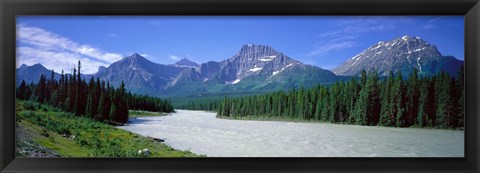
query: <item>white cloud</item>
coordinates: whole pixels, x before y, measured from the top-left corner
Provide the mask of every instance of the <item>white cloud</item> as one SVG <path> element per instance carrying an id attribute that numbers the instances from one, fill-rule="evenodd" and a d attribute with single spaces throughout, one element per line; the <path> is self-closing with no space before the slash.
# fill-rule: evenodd
<path id="1" fill-rule="evenodd" d="M 447 20 L 448 22 L 449 18 L 448 16 L 441 16 L 439 17 L 438 17 L 428 20 L 425 24 L 421 25 L 419 29 L 424 30 L 428 30 L 440 28 L 450 27 L 455 26 L 450 23 L 446 22 Z"/>
<path id="2" fill-rule="evenodd" d="M 427 23 L 434 23 L 443 19 L 446 19 L 448 17 L 446 16 L 441 16 L 439 17 L 438 17 L 428 20 Z"/>
<path id="3" fill-rule="evenodd" d="M 77 52 L 81 53 L 82 54 L 90 54 L 94 52 L 96 50 L 93 48 L 86 47 L 82 47 L 78 49 L 77 48 Z"/>
<path id="4" fill-rule="evenodd" d="M 348 40 L 344 41 L 336 41 L 328 42 L 324 44 L 319 45 L 316 49 L 312 50 L 307 56 L 310 56 L 321 55 L 331 51 L 335 51 L 342 50 L 356 46 L 357 44 L 356 42 Z"/>
<path id="5" fill-rule="evenodd" d="M 40 63 L 49 69 L 53 69 L 59 73 L 62 69 L 68 73 L 72 68 L 80 60 L 82 64 L 82 73 L 89 74 L 97 72 L 99 65 L 107 66 L 116 61 L 120 60 L 123 56 L 117 53 L 107 52 L 86 44 L 79 44 L 67 38 L 41 28 L 28 26 L 21 24 L 17 26 L 17 50 L 17 68 L 22 64 L 31 65 L 38 63 Z"/>
<path id="6" fill-rule="evenodd" d="M 171 55 L 168 57 L 172 60 L 176 61 L 180 60 L 180 58 L 174 55 Z"/>
<path id="7" fill-rule="evenodd" d="M 111 33 L 106 36 L 113 37 L 118 37 L 119 35 L 112 33 Z"/>
<path id="8" fill-rule="evenodd" d="M 338 27 L 337 27 L 331 31 L 322 33 L 316 37 L 320 39 L 314 46 L 314 48 L 305 56 L 319 56 L 327 53 L 333 51 L 339 51 L 350 48 L 360 45 L 357 40 L 360 36 L 360 35 L 364 33 L 381 31 L 394 29 L 395 25 L 387 20 L 376 17 L 359 17 L 347 20 L 340 22 Z"/>

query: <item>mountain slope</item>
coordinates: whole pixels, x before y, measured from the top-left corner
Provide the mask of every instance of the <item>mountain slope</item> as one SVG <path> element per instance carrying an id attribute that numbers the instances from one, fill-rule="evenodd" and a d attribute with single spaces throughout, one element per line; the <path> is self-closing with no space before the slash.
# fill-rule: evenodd
<path id="1" fill-rule="evenodd" d="M 440 53 L 435 45 L 429 43 L 418 37 L 404 36 L 387 42 L 381 41 L 373 45 L 364 51 L 348 60 L 332 70 L 336 75 L 349 76 L 353 76 L 359 74 L 363 69 L 368 70 L 377 70 L 381 76 L 386 76 L 391 71 L 396 73 L 400 71 L 404 74 L 409 74 L 416 68 L 420 74 L 427 75 L 437 74 L 443 70 L 447 72 L 451 75 L 456 75 L 460 65 L 464 62 L 449 56 L 444 56 Z"/>
<path id="2" fill-rule="evenodd" d="M 42 65 L 40 64 L 35 64 L 31 66 L 28 66 L 24 64 L 23 64 L 17 69 L 16 70 L 16 86 L 18 86 L 21 84 L 22 80 L 25 80 L 26 84 L 34 83 L 38 83 L 39 79 L 42 74 L 47 76 L 47 78 L 51 78 L 51 70 L 49 70 Z M 59 79 L 60 75 L 56 72 L 54 76 L 55 79 Z"/>
<path id="3" fill-rule="evenodd" d="M 124 58 L 112 64 L 107 68 L 96 74 L 95 76 L 100 78 L 100 80 L 108 81 L 115 86 L 118 86 L 122 80 L 125 82 L 125 87 L 130 91 L 136 93 L 143 94 L 156 95 L 160 91 L 166 87 L 168 83 L 174 79 L 183 68 L 173 66 L 157 64 L 150 61 L 138 54 L 134 54 Z"/>

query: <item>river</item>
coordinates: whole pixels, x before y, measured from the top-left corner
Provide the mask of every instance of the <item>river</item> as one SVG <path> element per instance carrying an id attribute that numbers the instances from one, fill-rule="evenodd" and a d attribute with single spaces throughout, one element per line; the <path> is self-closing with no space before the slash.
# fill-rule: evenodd
<path id="1" fill-rule="evenodd" d="M 214 113 L 201 111 L 175 110 L 178 111 L 167 116 L 153 117 L 142 117 L 134 119 L 130 119 L 131 123 L 120 128 L 142 135 L 166 140 L 166 144 L 176 149 L 187 150 L 199 154 L 204 154 L 210 157 L 464 157 L 464 131 L 430 129 L 404 128 L 376 127 L 322 123 L 311 123 L 264 121 L 236 120 L 220 119 L 216 118 Z"/>

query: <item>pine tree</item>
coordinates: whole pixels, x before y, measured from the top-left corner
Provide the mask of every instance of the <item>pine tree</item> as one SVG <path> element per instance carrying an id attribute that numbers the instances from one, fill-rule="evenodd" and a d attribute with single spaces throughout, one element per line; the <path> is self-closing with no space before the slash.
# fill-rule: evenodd
<path id="1" fill-rule="evenodd" d="M 389 75 L 383 88 L 381 98 L 382 98 L 381 105 L 381 113 L 380 117 L 379 124 L 385 126 L 389 126 L 393 125 L 392 116 L 393 118 L 394 110 L 394 100 L 392 90 L 393 90 L 394 82 L 394 76 L 392 71 L 390 71 Z"/>
<path id="2" fill-rule="evenodd" d="M 456 84 L 459 89 L 459 100 L 458 98 L 459 111 L 457 116 L 458 118 L 458 127 L 464 127 L 464 123 L 465 107 L 465 93 L 464 74 L 464 65 L 462 64 L 459 71 L 457 75 L 457 82 Z"/>
<path id="3" fill-rule="evenodd" d="M 350 95 L 349 93 L 349 98 L 347 104 L 347 108 L 349 116 L 348 121 L 350 123 L 354 123 L 355 121 L 355 106 L 358 98 L 358 94 L 360 90 L 360 86 L 357 82 L 355 78 L 352 78 L 349 83 L 348 88 Z"/>
<path id="4" fill-rule="evenodd" d="M 363 88 L 366 84 L 367 80 L 367 73 L 365 69 L 364 68 L 361 72 L 361 85 Z"/>
<path id="5" fill-rule="evenodd" d="M 397 127 L 404 127 L 405 125 L 405 88 L 403 80 L 402 72 L 398 72 L 397 76 L 395 80 L 394 87 L 392 91 L 392 95 L 394 99 L 394 114 L 392 114 L 396 117 L 391 117 L 393 118 Z"/>
<path id="6" fill-rule="evenodd" d="M 449 111 L 450 99 L 450 79 L 446 73 L 442 71 L 440 75 L 437 77 L 436 86 L 436 90 L 438 94 L 437 104 L 436 111 L 435 126 L 443 128 L 448 127 L 449 123 L 449 118 L 450 120 L 448 109 Z"/>
<path id="7" fill-rule="evenodd" d="M 111 108 L 110 109 L 108 121 L 111 122 L 115 119 L 116 109 L 116 108 L 115 104 L 111 104 Z"/>
<path id="8" fill-rule="evenodd" d="M 304 109 L 304 91 L 305 91 L 303 87 L 301 87 L 298 92 L 298 94 L 296 100 L 296 110 L 297 110 L 296 114 L 297 116 L 295 117 L 302 119 L 304 114 L 303 115 Z"/>
<path id="9" fill-rule="evenodd" d="M 41 74 L 40 79 L 35 92 L 38 100 L 38 102 L 43 103 L 46 101 L 46 97 L 45 92 L 47 88 L 46 87 L 46 79 L 45 75 Z"/>
<path id="10" fill-rule="evenodd" d="M 448 123 L 449 127 L 458 127 L 459 122 L 460 120 L 459 119 L 460 105 L 459 101 L 461 96 L 460 93 L 461 92 L 459 87 L 457 85 L 458 82 L 454 79 L 456 78 L 451 78 L 450 81 L 449 93 L 450 97 L 448 109 L 448 116 L 449 118 Z"/>
<path id="11" fill-rule="evenodd" d="M 70 83 L 70 88 L 68 89 L 70 93 L 69 95 L 70 101 L 69 106 L 70 104 L 70 108 L 69 111 L 74 112 L 76 113 L 77 111 L 77 96 L 76 98 L 77 90 L 77 83 L 76 85 L 77 79 L 77 74 L 75 66 L 74 66 L 72 74 L 73 78 L 71 78 Z"/>
<path id="12" fill-rule="evenodd" d="M 369 75 L 366 86 L 368 90 L 368 94 L 367 105 L 368 114 L 366 116 L 367 124 L 370 125 L 375 125 L 378 123 L 381 109 L 380 100 L 380 90 L 378 82 L 379 80 L 378 74 L 376 71 L 372 71 Z"/>
<path id="13" fill-rule="evenodd" d="M 92 109 L 93 102 L 93 98 L 92 94 L 93 95 L 91 91 L 88 95 L 87 100 L 87 104 L 85 110 L 85 114 L 87 117 L 94 118 L 95 115 Z"/>
<path id="14" fill-rule="evenodd" d="M 86 99 L 85 98 L 86 94 L 83 93 L 85 93 L 84 86 L 84 82 L 81 77 L 81 63 L 82 62 L 78 61 L 77 82 L 76 80 L 75 95 L 76 95 L 75 100 L 75 112 L 77 115 L 81 115 L 85 114 Z"/>
<path id="15" fill-rule="evenodd" d="M 426 126 L 428 126 L 433 127 L 434 125 L 435 120 L 436 116 L 435 117 L 436 111 L 436 102 L 438 95 L 437 96 L 436 83 L 436 76 L 432 76 L 431 78 L 427 80 L 428 84 L 427 86 L 428 88 L 429 94 L 428 92 L 428 97 L 425 108 L 426 108 L 426 114 L 428 115 L 426 118 Z"/>
<path id="16" fill-rule="evenodd" d="M 330 106 L 330 110 L 328 120 L 333 123 L 334 121 L 335 123 L 338 119 L 337 117 L 339 113 L 339 107 L 340 97 L 339 99 L 340 93 L 340 84 L 337 82 L 336 82 L 331 89 L 330 100 L 329 98 Z"/>
<path id="17" fill-rule="evenodd" d="M 27 94 L 27 86 L 24 80 L 23 79 L 18 89 L 16 94 L 16 98 L 23 100 L 27 100 L 28 99 Z"/>
<path id="18" fill-rule="evenodd" d="M 415 121 L 418 114 L 418 110 L 419 88 L 420 88 L 418 84 L 418 71 L 419 70 L 415 69 L 414 70 L 410 75 L 408 79 L 407 97 L 407 101 L 406 106 L 407 110 L 406 122 L 405 126 L 409 126 L 413 125 Z"/>
<path id="19" fill-rule="evenodd" d="M 427 105 L 429 105 L 429 93 L 430 91 L 428 89 L 428 80 L 426 79 L 421 80 L 421 81 L 419 93 L 420 95 L 418 105 L 418 115 L 416 121 L 417 124 L 422 127 L 427 125 L 429 117 Z"/>
<path id="20" fill-rule="evenodd" d="M 102 93 L 99 100 L 99 104 L 97 108 L 97 113 L 95 119 L 100 120 L 104 120 L 105 111 L 104 107 L 105 103 L 105 97 L 103 93 Z"/>

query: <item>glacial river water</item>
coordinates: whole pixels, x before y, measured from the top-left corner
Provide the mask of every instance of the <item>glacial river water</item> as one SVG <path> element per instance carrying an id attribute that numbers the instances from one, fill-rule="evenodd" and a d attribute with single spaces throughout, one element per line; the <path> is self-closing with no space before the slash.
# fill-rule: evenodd
<path id="1" fill-rule="evenodd" d="M 241 120 L 235 120 L 219 119 L 214 116 L 217 114 L 201 111 L 177 110 L 177 113 L 173 113 L 168 116 L 154 117 L 143 117 L 130 120 L 129 125 L 118 127 L 141 135 L 164 139 L 167 144 L 175 149 L 188 150 L 198 154 L 204 154 L 210 157 L 464 157 L 464 131 L 406 128 L 369 127 L 365 126 L 331 124 L 327 123 L 309 123 Z"/>

